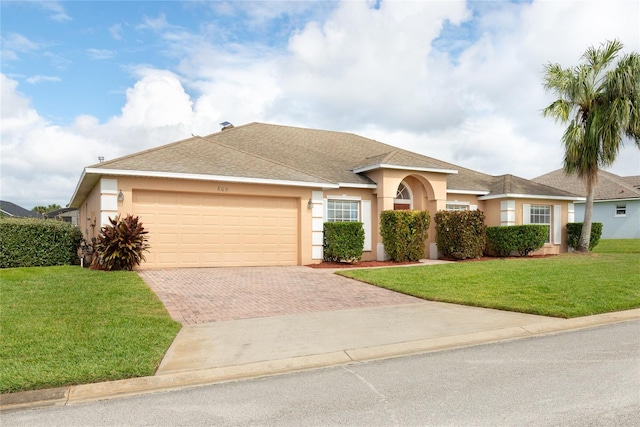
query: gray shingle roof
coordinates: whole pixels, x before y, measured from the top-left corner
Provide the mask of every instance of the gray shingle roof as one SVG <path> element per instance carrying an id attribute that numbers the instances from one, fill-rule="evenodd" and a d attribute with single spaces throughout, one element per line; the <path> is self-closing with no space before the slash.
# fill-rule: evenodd
<path id="1" fill-rule="evenodd" d="M 604 171 L 599 171 L 598 176 L 598 183 L 595 189 L 595 200 L 605 200 L 635 198 L 640 198 L 640 190 L 635 188 L 630 181 L 617 175 Z M 586 197 L 586 191 L 581 180 L 574 175 L 567 176 L 562 169 L 559 169 L 533 179 L 535 182 L 548 185 L 557 188 L 561 188 L 583 197 Z"/>
<path id="2" fill-rule="evenodd" d="M 376 184 L 363 173 L 357 173 L 353 171 L 373 169 L 380 165 L 443 171 L 447 175 L 448 189 L 505 194 L 505 189 L 514 194 L 528 194 L 558 196 L 573 196 L 569 193 L 513 176 L 491 176 L 350 133 L 311 129 L 259 123 L 250 124 L 234 127 L 203 137 L 198 136 L 89 166 L 95 170 L 120 170 L 251 178 L 325 184 Z"/>
<path id="3" fill-rule="evenodd" d="M 0 209 L 2 212 L 4 214 L 11 217 L 32 218 L 44 218 L 41 214 L 26 209 L 22 207 L 11 202 L 5 201 L 0 201 Z"/>

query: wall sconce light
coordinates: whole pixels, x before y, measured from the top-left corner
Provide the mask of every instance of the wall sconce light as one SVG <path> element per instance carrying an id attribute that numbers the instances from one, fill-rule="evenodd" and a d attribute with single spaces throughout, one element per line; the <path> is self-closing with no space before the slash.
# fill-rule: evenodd
<path id="1" fill-rule="evenodd" d="M 117 199 L 118 203 L 123 203 L 124 199 L 124 195 L 122 191 L 120 190 L 118 194 Z"/>
<path id="2" fill-rule="evenodd" d="M 308 208 L 311 209 L 313 204 L 313 202 L 311 198 L 308 201 Z"/>

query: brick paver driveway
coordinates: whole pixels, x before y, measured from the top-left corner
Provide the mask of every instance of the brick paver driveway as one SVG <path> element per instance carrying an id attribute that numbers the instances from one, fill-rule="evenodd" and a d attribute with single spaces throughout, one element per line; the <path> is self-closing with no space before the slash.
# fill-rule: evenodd
<path id="1" fill-rule="evenodd" d="M 143 270 L 138 273 L 163 302 L 172 317 L 184 325 L 189 325 L 219 321 L 302 313 L 421 302 L 422 300 L 338 276 L 329 270 L 295 266 L 285 267 L 205 268 L 161 270 Z"/>

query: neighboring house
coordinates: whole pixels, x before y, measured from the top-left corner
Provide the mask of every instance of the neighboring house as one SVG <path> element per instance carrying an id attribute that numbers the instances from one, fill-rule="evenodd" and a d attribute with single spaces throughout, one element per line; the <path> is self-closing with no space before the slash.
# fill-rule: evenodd
<path id="1" fill-rule="evenodd" d="M 321 262 L 323 255 L 323 223 L 334 221 L 361 221 L 365 232 L 363 260 L 384 259 L 385 255 L 379 232 L 379 215 L 383 210 L 398 209 L 428 210 L 432 216 L 439 210 L 483 210 L 489 226 L 535 223 L 548 224 L 550 229 L 549 241 L 538 253 L 567 252 L 565 226 L 571 216 L 573 203 L 583 199 L 571 193 L 511 175 L 491 176 L 365 138 L 354 134 L 257 123 L 237 127 L 227 126 L 220 132 L 203 137 L 198 136 L 93 165 L 84 169 L 69 206 L 79 209 L 80 227 L 87 239 L 97 236 L 102 225 L 118 214 L 138 215 L 149 234 L 150 250 L 143 268 L 283 265 L 302 265 Z M 435 224 L 433 219 L 428 242 L 430 257 L 438 257 L 435 245 Z"/>
<path id="2" fill-rule="evenodd" d="M 592 222 L 599 222 L 603 224 L 602 238 L 608 239 L 619 238 L 640 238 L 640 176 L 623 177 L 604 171 L 598 171 L 598 183 L 595 190 Z M 533 181 L 569 191 L 577 195 L 585 195 L 586 191 L 581 180 L 574 176 L 566 176 L 564 170 L 560 169 L 536 178 Z M 575 222 L 583 222 L 586 202 L 581 201 L 575 203 Z"/>
<path id="3" fill-rule="evenodd" d="M 47 219 L 55 219 L 63 221 L 71 224 L 78 227 L 78 209 L 74 208 L 61 208 L 56 210 L 44 213 L 44 217 Z"/>
<path id="4" fill-rule="evenodd" d="M 26 209 L 11 202 L 5 201 L 0 201 L 0 211 L 3 217 L 29 218 L 36 218 L 41 219 L 44 217 L 40 214 Z"/>

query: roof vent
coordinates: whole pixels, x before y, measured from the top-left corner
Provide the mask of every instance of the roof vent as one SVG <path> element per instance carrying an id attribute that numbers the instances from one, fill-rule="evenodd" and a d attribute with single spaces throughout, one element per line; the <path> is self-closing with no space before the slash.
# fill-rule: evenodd
<path id="1" fill-rule="evenodd" d="M 221 122 L 220 125 L 222 127 L 221 130 L 224 130 L 235 127 L 233 125 L 233 124 L 227 121 L 223 121 L 225 122 Z"/>

